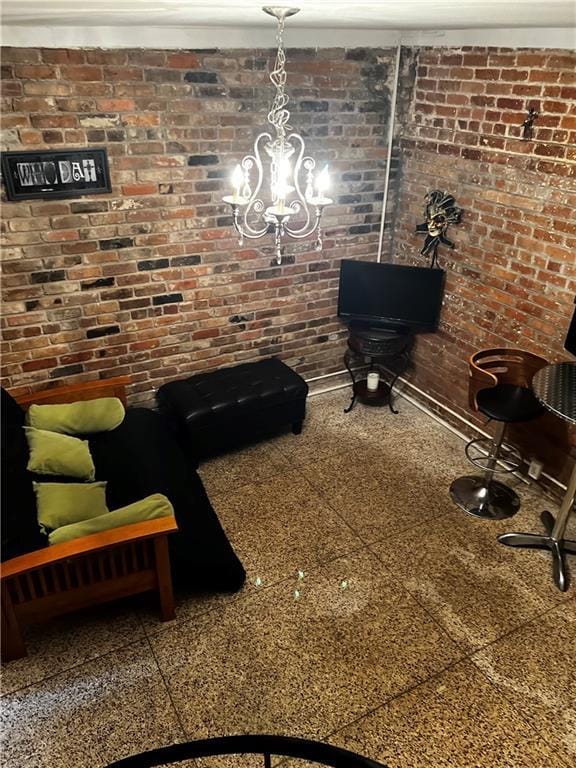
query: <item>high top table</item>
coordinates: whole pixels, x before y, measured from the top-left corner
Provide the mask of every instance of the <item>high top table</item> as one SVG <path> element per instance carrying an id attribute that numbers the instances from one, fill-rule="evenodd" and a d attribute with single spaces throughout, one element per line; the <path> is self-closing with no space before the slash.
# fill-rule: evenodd
<path id="1" fill-rule="evenodd" d="M 546 535 L 527 533 L 507 533 L 497 537 L 500 542 L 509 546 L 549 549 L 552 554 L 554 580 L 558 588 L 563 592 L 568 589 L 568 574 L 564 557 L 565 553 L 576 554 L 576 542 L 564 539 L 565 530 L 576 496 L 576 463 L 573 468 L 557 519 L 548 511 L 541 512 L 541 519 L 546 531 Z M 576 362 L 563 362 L 544 367 L 533 376 L 532 387 L 537 397 L 545 407 L 556 415 L 572 424 L 576 424 Z"/>

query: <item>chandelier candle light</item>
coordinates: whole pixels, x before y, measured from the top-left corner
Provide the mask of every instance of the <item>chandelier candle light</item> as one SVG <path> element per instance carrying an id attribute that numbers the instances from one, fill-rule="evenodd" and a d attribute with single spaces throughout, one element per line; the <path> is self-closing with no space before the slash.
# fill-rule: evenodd
<path id="1" fill-rule="evenodd" d="M 278 46 L 274 69 L 269 77 L 277 92 L 267 118 L 275 133 L 261 132 L 255 140 L 253 154 L 245 156 L 232 173 L 233 194 L 225 196 L 222 200 L 231 206 L 234 226 L 239 235 L 239 245 L 243 244 L 244 239 L 258 239 L 273 231 L 275 243 L 276 263 L 282 264 L 282 239 L 287 236 L 296 239 L 304 239 L 316 232 L 316 250 L 322 251 L 322 235 L 320 223 L 324 208 L 334 201 L 325 196 L 330 183 L 327 166 L 320 173 L 315 173 L 316 164 L 313 158 L 305 155 L 305 143 L 300 135 L 292 131 L 289 121 L 288 98 L 285 92 L 286 74 L 285 66 L 286 60 L 283 39 L 285 19 L 297 13 L 299 8 L 264 7 L 263 11 L 277 19 L 278 23 L 277 40 Z M 266 205 L 260 195 L 264 174 L 262 150 L 269 159 L 270 204 Z M 290 218 L 299 214 L 299 222 L 290 227 Z M 255 168 L 256 180 L 252 182 L 251 175 Z"/>

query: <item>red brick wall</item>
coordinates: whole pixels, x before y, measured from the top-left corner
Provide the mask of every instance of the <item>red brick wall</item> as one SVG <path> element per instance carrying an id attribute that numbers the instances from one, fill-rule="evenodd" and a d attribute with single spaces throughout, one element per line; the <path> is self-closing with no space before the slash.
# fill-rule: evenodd
<path id="1" fill-rule="evenodd" d="M 275 353 L 308 376 L 340 368 L 345 334 L 335 315 L 340 258 L 373 258 L 378 237 L 393 52 L 388 50 L 289 50 L 289 85 L 294 128 L 301 130 L 320 166 L 329 161 L 336 204 L 327 212 L 324 252 L 313 251 L 313 240 L 288 245 L 284 265 L 275 265 L 270 240 L 240 247 L 230 225 L 229 211 L 220 198 L 229 191 L 229 175 L 239 159 L 250 151 L 256 134 L 265 127 L 272 91 L 268 79 L 271 51 L 44 50 L 7 48 L 3 50 L 4 150 L 105 145 L 109 154 L 113 194 L 73 200 L 6 203 L 4 209 L 3 293 L 3 383 L 15 390 L 35 388 L 59 382 L 122 374 L 132 375 L 131 402 L 151 400 L 152 389 L 175 377 Z"/>
<path id="2" fill-rule="evenodd" d="M 270 51 L 38 50 L 6 48 L 3 53 L 4 101 L 3 149 L 73 146 L 107 146 L 114 193 L 69 201 L 4 204 L 4 267 L 3 382 L 16 390 L 127 372 L 133 376 L 132 401 L 147 401 L 161 382 L 200 370 L 276 353 L 307 376 L 340 369 L 345 333 L 335 316 L 339 259 L 376 258 L 394 52 L 389 50 L 289 50 L 289 81 L 294 126 L 305 134 L 312 155 L 331 164 L 336 205 L 328 211 L 324 252 L 318 255 L 309 243 L 288 246 L 286 264 L 275 266 L 271 246 L 239 248 L 220 197 L 228 190 L 227 176 L 264 124 L 271 93 L 267 79 Z M 517 344 L 558 360 L 576 288 L 575 55 L 562 50 L 404 49 L 385 256 L 423 264 L 414 227 L 423 219 L 424 193 L 438 187 L 452 192 L 466 212 L 461 225 L 450 230 L 457 249 L 441 251 L 441 262 L 449 273 L 440 333 L 419 339 L 412 380 L 438 399 L 468 418 L 466 356 L 482 347 Z M 528 451 L 544 457 L 550 470 L 559 473 L 567 453 L 566 428 L 549 416 L 520 436 Z M 520 126 L 530 104 L 540 112 L 532 141 L 522 142 Z"/>
<path id="3" fill-rule="evenodd" d="M 554 361 L 567 356 L 562 348 L 576 292 L 576 55 L 565 51 L 490 49 L 423 49 L 417 52 L 415 82 L 411 102 L 404 116 L 400 145 L 401 177 L 393 248 L 398 259 L 415 263 L 426 263 L 418 254 L 424 239 L 413 230 L 424 218 L 424 195 L 435 187 L 451 192 L 465 211 L 461 224 L 450 229 L 449 235 L 456 243 L 455 251 L 440 248 L 440 263 L 447 271 L 447 286 L 440 332 L 419 338 L 412 381 L 468 419 L 466 357 L 478 349 L 517 345 Z M 568 454 L 567 425 L 548 415 L 516 434 L 528 454 L 545 458 L 548 470 L 559 474 Z M 533 141 L 521 141 L 521 126 L 530 105 L 540 113 L 534 125 Z"/>

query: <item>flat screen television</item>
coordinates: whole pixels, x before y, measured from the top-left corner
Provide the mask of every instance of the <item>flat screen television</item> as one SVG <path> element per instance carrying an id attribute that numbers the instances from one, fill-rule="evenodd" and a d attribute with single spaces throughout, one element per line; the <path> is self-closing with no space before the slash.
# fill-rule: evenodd
<path id="1" fill-rule="evenodd" d="M 340 274 L 338 309 L 338 316 L 348 323 L 361 323 L 374 326 L 389 327 L 407 326 L 414 331 L 429 332 L 437 329 L 442 301 L 445 276 L 444 270 L 391 264 L 350 260 L 342 260 Z"/>
<path id="2" fill-rule="evenodd" d="M 569 328 L 566 337 L 564 344 L 565 349 L 571 354 L 576 356 L 576 307 L 575 307 Z M 575 298 L 575 305 L 576 303 L 576 296 Z"/>

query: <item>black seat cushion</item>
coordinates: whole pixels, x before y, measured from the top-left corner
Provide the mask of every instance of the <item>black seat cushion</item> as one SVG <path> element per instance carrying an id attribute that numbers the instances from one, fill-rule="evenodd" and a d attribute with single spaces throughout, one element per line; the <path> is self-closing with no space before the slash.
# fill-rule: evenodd
<path id="1" fill-rule="evenodd" d="M 167 496 L 174 508 L 179 531 L 169 538 L 172 571 L 174 584 L 200 590 L 217 590 L 234 591 L 241 587 L 245 579 L 245 572 L 229 541 L 207 496 L 202 483 L 191 462 L 187 460 L 167 422 L 161 414 L 144 408 L 129 408 L 121 425 L 112 431 L 88 436 L 91 453 L 95 462 L 97 480 L 107 480 L 107 501 L 110 509 L 118 508 L 154 493 L 161 493 Z"/>
<path id="2" fill-rule="evenodd" d="M 40 531 L 37 520 L 35 497 L 32 484 L 33 477 L 26 469 L 29 457 L 29 450 L 23 427 L 25 414 L 23 410 L 7 391 L 2 388 L 1 415 L 1 555 L 2 561 L 45 547 L 48 543 L 47 537 Z"/>
<path id="3" fill-rule="evenodd" d="M 498 384 L 497 386 L 481 390 L 477 393 L 476 398 L 479 411 L 491 419 L 508 423 L 523 422 L 533 419 L 540 415 L 544 409 L 531 390 L 525 387 L 508 384 Z"/>

